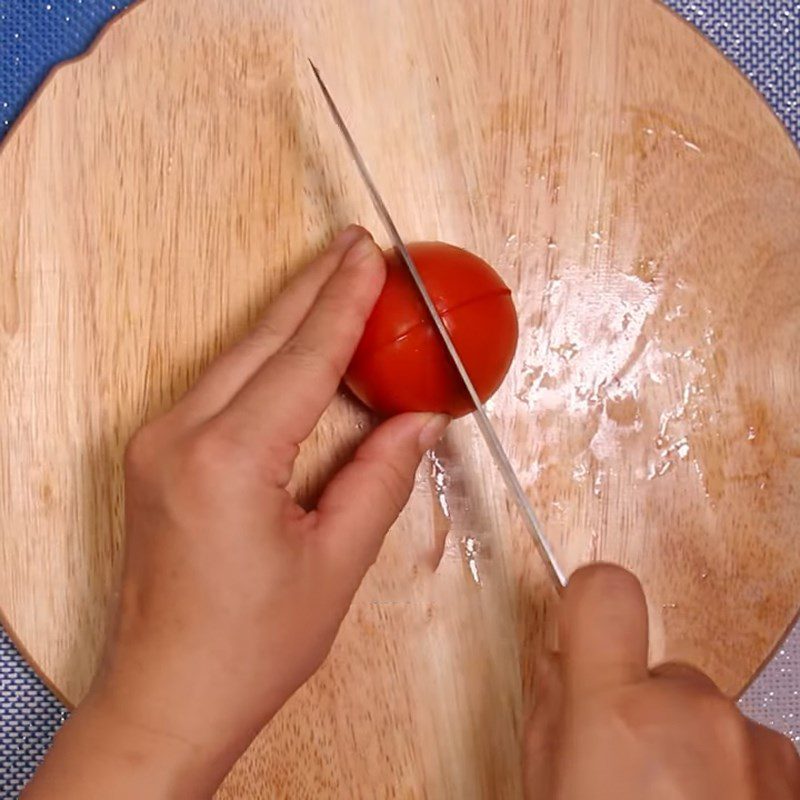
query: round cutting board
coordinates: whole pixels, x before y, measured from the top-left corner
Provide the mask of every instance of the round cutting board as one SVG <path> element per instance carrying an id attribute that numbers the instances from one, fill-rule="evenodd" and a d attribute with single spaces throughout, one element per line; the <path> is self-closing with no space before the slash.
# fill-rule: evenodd
<path id="1" fill-rule="evenodd" d="M 515 292 L 522 337 L 510 376 L 488 408 L 555 547 L 568 569 L 595 558 L 624 563 L 642 577 L 650 604 L 654 658 L 685 659 L 705 669 L 732 695 L 742 689 L 791 623 L 799 601 L 800 382 L 800 160 L 784 131 L 746 81 L 690 28 L 650 0 L 521 0 L 457 3 L 440 0 L 198 0 L 192 3 L 146 0 L 114 23 L 85 58 L 58 69 L 2 147 L 0 229 L 0 605 L 9 628 L 44 676 L 69 703 L 80 700 L 95 666 L 122 535 L 120 454 L 132 430 L 173 403 L 219 349 L 251 325 L 266 302 L 339 225 L 358 219 L 386 241 L 312 80 L 306 57 L 317 60 L 407 239 L 443 239 L 475 251 L 494 264 Z M 544 572 L 470 420 L 464 420 L 422 465 L 415 493 L 357 598 L 326 667 L 281 712 L 230 776 L 222 797 L 519 797 L 517 746 L 523 697 L 555 603 Z M 312 493 L 370 422 L 349 398 L 340 395 L 304 449 L 297 472 L 299 490 Z"/>

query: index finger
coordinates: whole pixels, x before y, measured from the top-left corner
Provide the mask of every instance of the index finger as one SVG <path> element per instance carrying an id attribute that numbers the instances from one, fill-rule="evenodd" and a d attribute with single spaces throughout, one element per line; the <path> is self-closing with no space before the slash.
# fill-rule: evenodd
<path id="1" fill-rule="evenodd" d="M 363 237 L 349 248 L 338 267 L 320 291 L 316 301 L 295 333 L 253 376 L 234 398 L 225 412 L 237 428 L 246 436 L 278 435 L 287 444 L 298 444 L 309 435 L 335 393 L 363 332 L 365 324 L 383 286 L 386 268 L 382 253 L 366 231 Z"/>
<path id="2" fill-rule="evenodd" d="M 191 420 L 211 416 L 221 411 L 267 359 L 287 341 L 305 318 L 326 282 L 341 264 L 344 255 L 353 244 L 368 234 L 361 226 L 351 225 L 339 233 L 323 252 L 297 274 L 271 303 L 254 328 L 243 338 L 215 359 L 179 403 L 184 416 Z"/>
<path id="3" fill-rule="evenodd" d="M 570 693 L 584 694 L 637 682 L 648 677 L 648 628 L 646 603 L 640 583 L 631 573 L 619 567 L 608 564 L 596 564 L 576 571 L 570 579 L 562 600 L 559 639 L 566 683 Z"/>

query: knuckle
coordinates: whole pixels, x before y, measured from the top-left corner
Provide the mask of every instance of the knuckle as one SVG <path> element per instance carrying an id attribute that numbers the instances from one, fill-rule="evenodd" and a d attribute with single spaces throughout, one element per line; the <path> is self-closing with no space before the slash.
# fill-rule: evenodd
<path id="1" fill-rule="evenodd" d="M 282 488 L 287 487 L 291 481 L 295 463 L 300 453 L 299 445 L 289 442 L 276 442 L 269 443 L 263 452 L 263 467 L 262 474 L 268 481 Z"/>
<path id="2" fill-rule="evenodd" d="M 254 346 L 260 349 L 264 345 L 283 338 L 285 333 L 277 326 L 273 322 L 268 316 L 262 316 L 256 323 L 250 335 L 247 339 Z"/>
<path id="3" fill-rule="evenodd" d="M 221 466 L 229 464 L 236 456 L 236 444 L 232 437 L 226 435 L 221 426 L 213 423 L 205 425 L 188 437 L 183 444 L 183 463 L 193 474 L 215 470 Z"/>
<path id="4" fill-rule="evenodd" d="M 292 361 L 296 366 L 320 379 L 334 383 L 338 383 L 345 367 L 337 363 L 335 359 L 319 349 L 308 346 L 296 339 L 289 342 L 282 350 L 282 356 Z"/>
<path id="5" fill-rule="evenodd" d="M 403 473 L 399 467 L 388 461 L 372 467 L 372 474 L 381 487 L 384 494 L 391 505 L 398 510 L 403 508 L 409 497 L 411 487 L 409 477 Z"/>
<path id="6" fill-rule="evenodd" d="M 800 787 L 800 756 L 794 744 L 786 737 L 777 733 L 774 747 L 778 757 L 789 775 Z"/>
<path id="7" fill-rule="evenodd" d="M 154 445 L 156 436 L 151 425 L 146 425 L 136 430 L 129 440 L 125 448 L 123 461 L 125 471 L 130 474 L 139 474 L 147 469 L 152 464 L 155 457 Z"/>
<path id="8" fill-rule="evenodd" d="M 324 300 L 326 309 L 332 318 L 339 317 L 351 324 L 353 323 L 347 317 L 355 311 L 362 314 L 367 303 L 371 307 L 376 291 L 372 281 L 364 274 L 363 266 L 370 266 L 367 260 L 363 259 L 351 266 L 349 270 L 341 276 L 335 285 L 331 286 Z"/>
<path id="9" fill-rule="evenodd" d="M 792 755 L 792 762 L 787 765 L 788 781 L 794 797 L 800 797 L 800 756 L 794 746 L 790 742 L 790 746 L 793 752 Z"/>
<path id="10" fill-rule="evenodd" d="M 746 719 L 738 710 L 732 701 L 720 693 L 708 693 L 697 696 L 695 710 L 705 729 L 733 755 L 741 756 L 748 751 L 750 742 L 749 732 Z"/>
<path id="11" fill-rule="evenodd" d="M 653 720 L 662 720 L 674 714 L 675 708 L 671 699 L 664 691 L 648 691 L 632 690 L 618 693 L 614 695 L 610 705 L 611 717 L 623 728 L 635 733 L 650 726 Z"/>
<path id="12" fill-rule="evenodd" d="M 327 325 L 327 328 L 330 333 L 331 339 L 338 342 L 350 340 L 355 336 L 354 330 L 356 329 L 354 325 L 352 304 L 353 292 L 349 292 L 342 295 L 342 301 L 337 304 L 330 315 L 330 321 Z"/>
<path id="13" fill-rule="evenodd" d="M 678 661 L 660 663 L 650 671 L 654 677 L 680 682 L 683 685 L 699 691 L 704 691 L 719 694 L 719 689 L 710 677 L 689 663 Z"/>
<path id="14" fill-rule="evenodd" d="M 222 417 L 207 423 L 183 442 L 181 464 L 184 475 L 192 482 L 216 481 L 217 476 L 229 474 L 233 466 L 240 473 L 246 472 L 254 477 L 258 476 L 267 482 L 285 487 L 291 480 L 294 463 L 300 451 L 299 445 L 275 438 L 256 447 L 246 433 L 232 426 Z"/>

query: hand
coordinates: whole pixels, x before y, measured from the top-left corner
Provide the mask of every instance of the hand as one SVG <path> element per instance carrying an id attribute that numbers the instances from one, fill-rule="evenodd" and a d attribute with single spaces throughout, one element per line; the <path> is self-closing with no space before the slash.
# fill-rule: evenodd
<path id="1" fill-rule="evenodd" d="M 649 671 L 647 664 L 648 643 L 647 610 L 639 581 L 621 568 L 598 564 L 578 571 L 569 582 L 560 611 L 560 655 L 545 657 L 537 681 L 536 706 L 527 729 L 524 755 L 527 800 L 795 800 L 800 796 L 800 759 L 789 740 L 746 719 L 704 674 L 688 666 L 670 663 Z"/>
<path id="2" fill-rule="evenodd" d="M 382 540 L 407 500 L 421 455 L 443 434 L 448 418 L 426 414 L 399 415 L 378 427 L 323 492 L 315 511 L 303 511 L 287 490 L 298 451 L 334 395 L 382 286 L 386 269 L 381 252 L 364 229 L 351 226 L 279 296 L 252 334 L 215 361 L 193 389 L 169 412 L 140 430 L 129 445 L 125 463 L 127 540 L 119 607 L 102 668 L 87 698 L 62 731 L 46 763 L 29 788 L 27 797 L 208 797 L 259 730 L 323 662 L 363 576 L 378 555 Z"/>

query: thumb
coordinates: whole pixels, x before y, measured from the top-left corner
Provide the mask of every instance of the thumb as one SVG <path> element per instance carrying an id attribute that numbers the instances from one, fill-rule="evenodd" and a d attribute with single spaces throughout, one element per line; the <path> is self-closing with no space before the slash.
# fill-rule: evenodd
<path id="1" fill-rule="evenodd" d="M 360 565 L 362 575 L 376 558 L 385 535 L 407 502 L 412 489 L 415 473 L 423 454 L 440 439 L 450 421 L 446 414 L 410 413 L 396 416 L 381 424 L 359 447 L 352 460 L 333 479 L 324 491 L 317 508 L 319 529 L 324 530 L 324 538 L 348 563 Z"/>
<path id="2" fill-rule="evenodd" d="M 572 695 L 582 695 L 607 688 L 636 682 L 647 678 L 648 638 L 647 608 L 641 585 L 631 573 L 622 568 L 608 564 L 596 564 L 579 570 L 571 577 L 564 595 L 560 612 L 559 641 L 566 685 Z"/>

